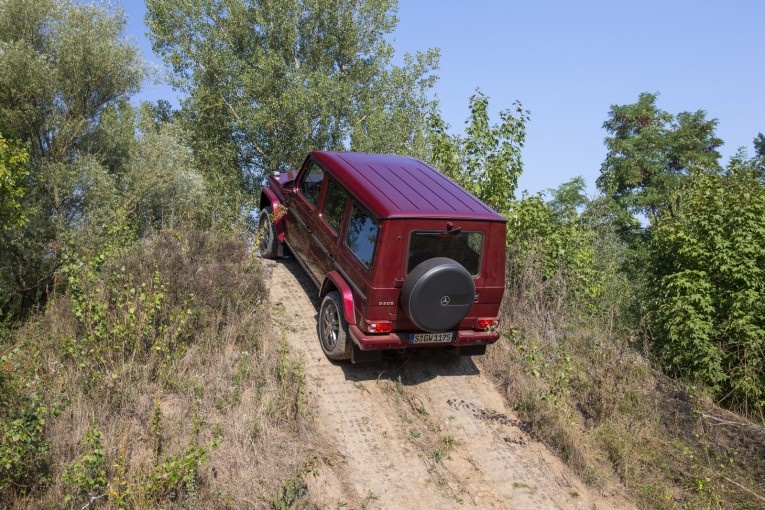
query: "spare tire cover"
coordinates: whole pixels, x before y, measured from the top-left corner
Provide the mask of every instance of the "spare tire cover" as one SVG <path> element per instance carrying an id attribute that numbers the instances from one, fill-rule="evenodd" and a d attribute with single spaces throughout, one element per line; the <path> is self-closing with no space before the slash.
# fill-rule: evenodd
<path id="1" fill-rule="evenodd" d="M 442 257 L 435 257 L 422 262 L 410 272 L 403 283 L 401 295 L 402 308 L 414 324 L 420 329 L 430 332 L 442 332 L 457 325 L 467 314 L 472 306 L 475 296 L 475 284 L 473 278 L 463 266 L 450 258 Z"/>

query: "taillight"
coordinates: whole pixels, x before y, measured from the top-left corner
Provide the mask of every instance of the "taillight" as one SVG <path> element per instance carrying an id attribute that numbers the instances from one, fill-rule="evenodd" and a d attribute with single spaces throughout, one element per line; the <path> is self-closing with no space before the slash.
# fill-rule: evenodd
<path id="1" fill-rule="evenodd" d="M 388 321 L 380 321 L 376 322 L 367 322 L 367 332 L 372 333 L 390 333 L 392 330 L 392 323 Z"/>
<path id="2" fill-rule="evenodd" d="M 499 319 L 495 318 L 479 318 L 476 322 L 476 329 L 479 330 L 489 330 L 489 329 L 493 330 L 498 328 L 499 324 Z"/>

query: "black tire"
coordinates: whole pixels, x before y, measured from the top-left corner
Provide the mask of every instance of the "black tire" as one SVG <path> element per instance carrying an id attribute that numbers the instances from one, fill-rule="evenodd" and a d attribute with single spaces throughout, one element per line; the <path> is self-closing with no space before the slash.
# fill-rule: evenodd
<path id="1" fill-rule="evenodd" d="M 278 257 L 278 242 L 276 230 L 273 217 L 272 209 L 270 206 L 262 209 L 260 213 L 258 225 L 261 232 L 258 247 L 258 252 L 262 258 L 270 259 L 274 259 Z"/>
<path id="2" fill-rule="evenodd" d="M 339 292 L 333 290 L 325 296 L 322 302 L 319 314 L 318 327 L 318 333 L 321 347 L 327 357 L 332 360 L 346 360 L 351 357 L 352 341 L 349 336 L 348 329 L 348 324 L 344 316 L 342 301 Z"/>
<path id="3" fill-rule="evenodd" d="M 401 296 L 402 307 L 404 311 L 417 328 L 430 332 L 443 332 L 455 326 L 466 316 L 473 304 L 475 297 L 475 284 L 472 276 L 462 265 L 451 259 L 444 257 L 436 257 L 427 260 L 416 266 L 407 276 L 402 287 Z"/>

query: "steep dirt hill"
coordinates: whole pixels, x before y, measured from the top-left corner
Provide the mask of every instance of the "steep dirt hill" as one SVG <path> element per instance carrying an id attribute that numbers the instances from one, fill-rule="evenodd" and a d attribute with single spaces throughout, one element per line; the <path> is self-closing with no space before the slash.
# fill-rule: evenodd
<path id="1" fill-rule="evenodd" d="M 317 466 L 315 476 L 308 479 L 312 500 L 322 507 L 377 508 L 536 508 L 585 509 L 631 508 L 621 497 L 600 493 L 588 487 L 542 444 L 528 435 L 492 384 L 469 358 L 460 358 L 448 353 L 428 351 L 388 356 L 379 364 L 357 365 L 330 362 L 323 354 L 315 336 L 319 302 L 316 289 L 295 260 L 285 259 L 272 264 L 271 299 L 276 321 L 292 349 L 304 355 L 307 389 L 314 404 L 318 426 L 339 451 Z"/>

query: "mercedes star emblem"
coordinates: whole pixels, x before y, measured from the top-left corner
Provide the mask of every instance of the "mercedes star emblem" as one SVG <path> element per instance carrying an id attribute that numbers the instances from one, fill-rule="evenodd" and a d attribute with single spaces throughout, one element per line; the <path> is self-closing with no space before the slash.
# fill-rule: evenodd
<path id="1" fill-rule="evenodd" d="M 450 298 L 447 294 L 440 299 L 440 304 L 443 306 L 448 306 L 450 302 Z"/>

